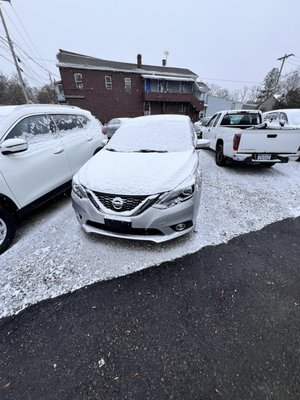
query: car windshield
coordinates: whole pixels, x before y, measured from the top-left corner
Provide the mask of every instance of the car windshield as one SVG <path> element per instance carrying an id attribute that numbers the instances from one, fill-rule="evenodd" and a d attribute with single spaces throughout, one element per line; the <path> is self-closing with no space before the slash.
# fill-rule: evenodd
<path id="1" fill-rule="evenodd" d="M 110 141 L 107 150 L 111 151 L 148 153 L 153 152 L 177 152 L 189 150 L 193 148 L 193 138 L 189 118 L 178 118 L 174 117 L 167 119 L 162 116 L 160 117 L 141 117 L 122 125 Z"/>

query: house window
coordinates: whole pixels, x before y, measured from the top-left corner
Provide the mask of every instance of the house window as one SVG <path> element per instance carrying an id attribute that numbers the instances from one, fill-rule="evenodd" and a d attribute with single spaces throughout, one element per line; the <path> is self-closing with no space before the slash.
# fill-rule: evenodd
<path id="1" fill-rule="evenodd" d="M 110 76 L 105 76 L 105 86 L 107 90 L 112 90 L 112 77 Z"/>
<path id="2" fill-rule="evenodd" d="M 145 101 L 144 104 L 144 113 L 145 117 L 147 115 L 151 115 L 151 103 L 149 101 Z"/>
<path id="3" fill-rule="evenodd" d="M 125 90 L 131 90 L 131 78 L 124 78 Z"/>
<path id="4" fill-rule="evenodd" d="M 76 88 L 81 89 L 83 89 L 83 85 L 82 74 L 80 73 L 76 73 L 75 72 L 74 77 Z"/>
<path id="5" fill-rule="evenodd" d="M 186 92 L 186 83 L 184 82 L 180 82 L 179 89 L 180 92 L 182 93 Z"/>
<path id="6" fill-rule="evenodd" d="M 186 112 L 186 104 L 180 104 L 179 108 L 179 112 L 184 113 Z"/>
<path id="7" fill-rule="evenodd" d="M 158 85 L 158 91 L 161 92 L 168 92 L 168 81 L 163 80 L 159 80 Z"/>

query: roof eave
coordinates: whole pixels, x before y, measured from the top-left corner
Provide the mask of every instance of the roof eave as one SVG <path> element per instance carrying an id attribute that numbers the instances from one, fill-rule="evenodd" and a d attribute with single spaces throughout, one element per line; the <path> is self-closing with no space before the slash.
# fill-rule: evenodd
<path id="1" fill-rule="evenodd" d="M 115 68 L 103 66 L 104 67 L 98 66 L 96 66 L 80 64 L 66 63 L 59 62 L 55 65 L 59 68 L 72 68 L 77 69 L 96 70 L 103 71 L 120 72 L 140 74 L 145 74 L 149 75 L 151 74 L 156 75 L 154 74 L 166 76 L 183 77 L 190 78 L 194 80 L 198 77 L 196 74 L 187 74 L 173 73 L 168 71 L 164 72 L 159 71 L 155 70 L 152 71 L 148 70 L 144 70 L 143 68 L 129 69 Z"/>

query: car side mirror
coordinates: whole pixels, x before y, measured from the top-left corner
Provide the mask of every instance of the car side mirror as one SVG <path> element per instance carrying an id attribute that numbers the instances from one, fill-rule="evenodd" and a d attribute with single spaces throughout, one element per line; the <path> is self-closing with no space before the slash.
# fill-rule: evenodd
<path id="1" fill-rule="evenodd" d="M 196 150 L 201 149 L 209 148 L 210 144 L 210 141 L 206 139 L 198 139 L 196 142 L 196 147 L 195 145 Z"/>
<path id="2" fill-rule="evenodd" d="M 4 155 L 13 154 L 25 151 L 28 149 L 28 143 L 23 139 L 15 138 L 17 139 L 8 139 L 3 142 L 0 147 L 1 153 Z"/>

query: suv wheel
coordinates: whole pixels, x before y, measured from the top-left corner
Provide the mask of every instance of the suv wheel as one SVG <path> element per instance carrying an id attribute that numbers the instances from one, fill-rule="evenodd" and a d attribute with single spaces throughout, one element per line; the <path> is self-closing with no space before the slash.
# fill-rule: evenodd
<path id="1" fill-rule="evenodd" d="M 8 248 L 12 241 L 14 237 L 16 228 L 14 220 L 12 216 L 4 209 L 0 206 L 0 254 L 1 254 Z"/>

